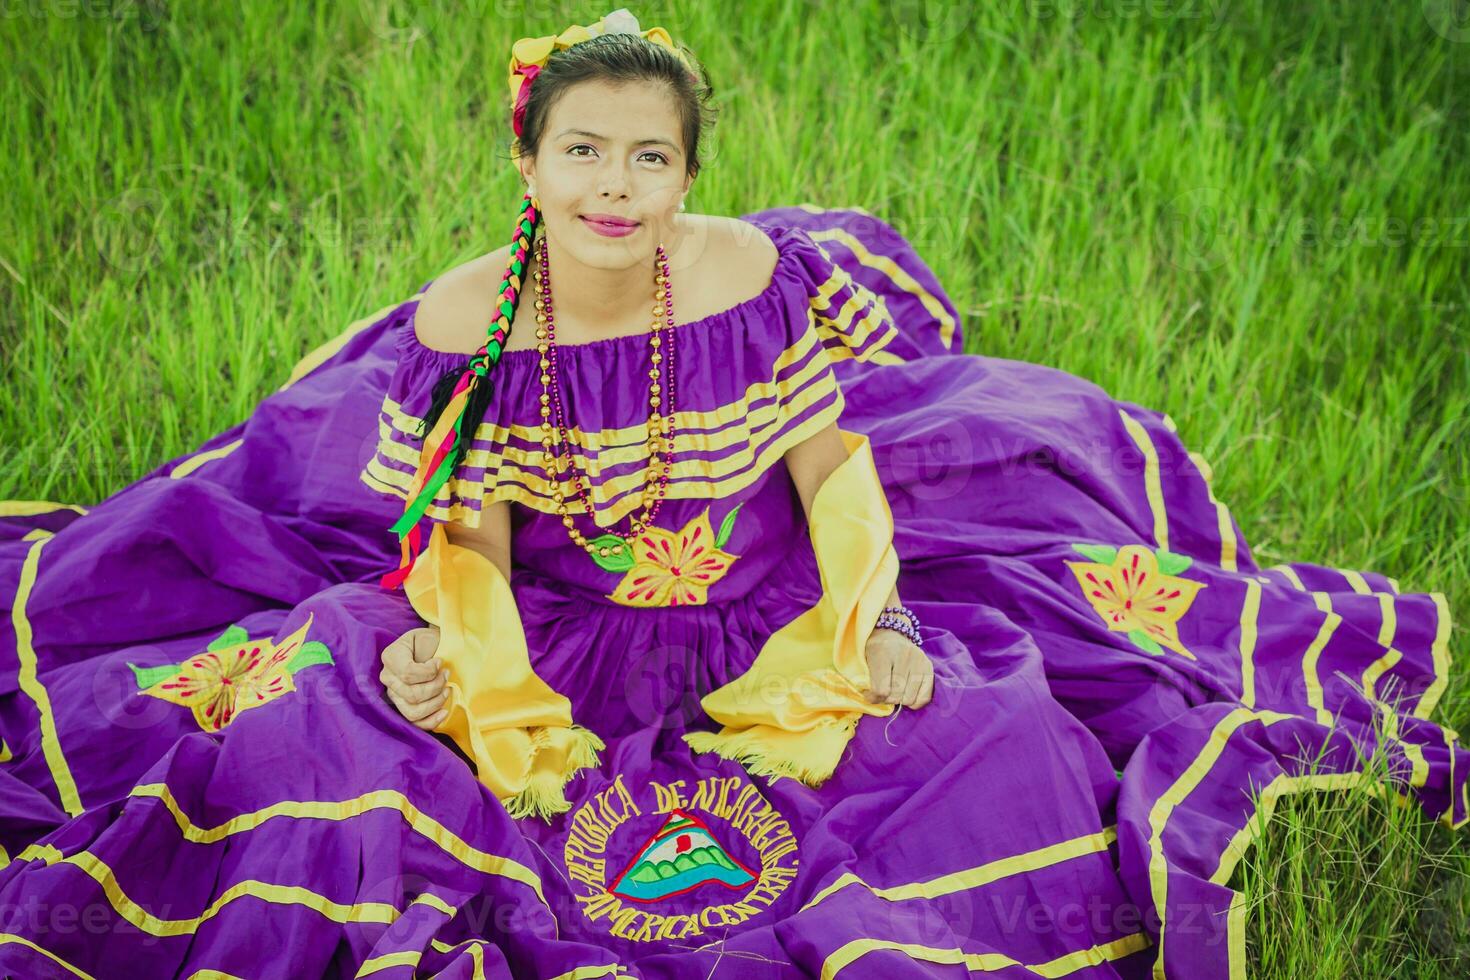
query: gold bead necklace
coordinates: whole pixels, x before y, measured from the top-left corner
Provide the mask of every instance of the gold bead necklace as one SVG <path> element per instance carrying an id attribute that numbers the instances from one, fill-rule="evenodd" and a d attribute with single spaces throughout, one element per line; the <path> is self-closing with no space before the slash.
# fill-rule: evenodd
<path id="1" fill-rule="evenodd" d="M 571 471 L 575 497 L 581 498 L 589 515 L 597 525 L 593 501 L 578 472 L 561 398 L 554 333 L 554 313 L 545 234 L 538 241 L 538 267 L 534 274 L 537 348 L 540 358 L 542 392 L 540 398 L 543 459 L 557 489 L 552 492 L 557 511 L 573 542 L 594 558 L 620 563 L 628 540 L 642 533 L 654 520 L 666 494 L 673 460 L 674 430 L 674 319 L 671 282 L 666 254 L 661 243 L 656 250 L 653 317 L 650 336 L 651 354 L 648 442 L 650 457 L 644 492 L 644 512 L 626 533 L 610 529 L 592 541 L 578 530 L 560 487 L 560 474 Z M 660 414 L 662 349 L 663 333 L 669 334 L 667 413 Z M 554 432 L 559 433 L 562 446 L 561 461 L 553 450 Z M 661 447 L 663 452 L 661 474 L 653 478 Z"/>

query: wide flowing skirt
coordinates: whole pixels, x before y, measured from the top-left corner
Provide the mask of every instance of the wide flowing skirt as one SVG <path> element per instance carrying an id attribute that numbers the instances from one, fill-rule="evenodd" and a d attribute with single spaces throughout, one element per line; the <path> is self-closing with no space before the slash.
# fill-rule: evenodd
<path id="1" fill-rule="evenodd" d="M 918 613 L 937 677 L 931 704 L 861 721 L 834 776 L 817 789 L 689 750 L 682 733 L 712 727 L 698 699 L 748 669 L 764 639 L 816 602 L 822 586 L 809 542 L 792 542 L 778 572 L 740 600 L 656 611 L 608 604 L 519 568 L 512 582 L 537 674 L 572 700 L 573 717 L 605 738 L 601 764 L 567 784 L 572 810 L 550 821 L 511 819 L 446 738 L 414 729 L 383 696 L 379 651 L 419 620 L 406 598 L 375 581 L 397 562 L 391 505 L 356 480 L 377 439 L 376 411 L 393 362 L 380 310 L 306 357 L 248 419 L 92 507 L 15 500 L 0 506 L 0 759 L 0 972 L 27 977 L 881 977 L 1041 976 L 1226 978 L 1244 963 L 1243 909 L 1228 880 L 1281 794 L 1353 784 L 1367 757 L 1384 753 L 1397 796 L 1458 828 L 1468 822 L 1470 753 L 1430 716 L 1448 680 L 1450 615 L 1441 593 L 1403 593 L 1384 575 L 1302 562 L 1259 568 L 1240 529 L 1166 416 L 1046 366 L 962 353 L 957 315 L 932 273 L 892 227 L 864 213 L 799 207 L 758 213 L 807 228 L 903 325 L 894 363 L 839 361 L 845 428 L 867 434 L 894 517 L 902 598 Z"/>

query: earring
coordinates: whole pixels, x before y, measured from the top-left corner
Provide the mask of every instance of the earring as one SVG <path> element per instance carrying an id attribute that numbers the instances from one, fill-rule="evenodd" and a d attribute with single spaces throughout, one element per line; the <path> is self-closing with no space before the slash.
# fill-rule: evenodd
<path id="1" fill-rule="evenodd" d="M 684 211 L 686 208 L 685 200 L 681 199 L 677 209 L 679 211 Z"/>

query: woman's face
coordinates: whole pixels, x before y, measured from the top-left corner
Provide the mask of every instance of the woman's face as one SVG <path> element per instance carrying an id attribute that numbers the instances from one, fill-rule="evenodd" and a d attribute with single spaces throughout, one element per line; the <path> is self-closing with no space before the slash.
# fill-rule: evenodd
<path id="1" fill-rule="evenodd" d="M 658 243 L 672 240 L 674 215 L 690 184 L 674 98 L 661 86 L 636 82 L 617 86 L 602 82 L 585 82 L 567 90 L 552 108 L 535 158 L 521 158 L 521 171 L 539 202 L 546 233 L 556 247 L 588 267 L 615 270 L 650 264 Z M 613 237 L 602 232 L 592 220 L 597 214 L 637 222 L 628 233 Z"/>

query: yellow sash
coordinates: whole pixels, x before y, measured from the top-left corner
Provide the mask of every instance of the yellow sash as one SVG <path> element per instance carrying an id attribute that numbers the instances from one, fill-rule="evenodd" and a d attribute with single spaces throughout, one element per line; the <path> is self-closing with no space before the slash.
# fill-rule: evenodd
<path id="1" fill-rule="evenodd" d="M 442 523 L 434 523 L 428 548 L 418 559 L 404 583 L 405 592 L 421 617 L 440 628 L 439 657 L 450 670 L 448 716 L 436 730 L 448 734 L 476 765 L 478 779 L 493 791 L 513 818 L 535 815 L 547 820 L 571 808 L 563 793 L 566 782 L 581 769 L 598 766 L 598 753 L 606 746 L 594 732 L 572 723 L 570 702 L 533 673 L 522 623 L 508 582 L 495 564 L 477 551 L 450 543 Z"/>
<path id="2" fill-rule="evenodd" d="M 893 518 L 879 479 L 867 435 L 838 429 L 850 455 L 820 486 L 811 505 L 810 528 L 822 586 L 821 600 L 768 638 L 748 671 L 701 699 L 706 713 L 724 727 L 718 732 L 692 732 L 683 737 L 696 752 L 709 752 L 744 763 L 748 771 L 772 777 L 791 776 L 815 788 L 831 776 L 861 716 L 889 716 L 896 705 L 868 702 L 862 692 L 871 686 L 864 647 L 897 579 L 899 563 L 893 544 Z"/>

